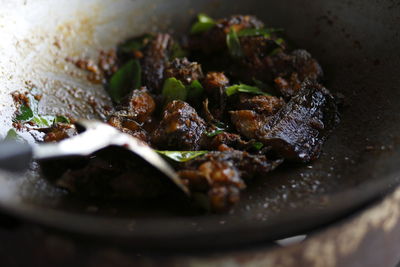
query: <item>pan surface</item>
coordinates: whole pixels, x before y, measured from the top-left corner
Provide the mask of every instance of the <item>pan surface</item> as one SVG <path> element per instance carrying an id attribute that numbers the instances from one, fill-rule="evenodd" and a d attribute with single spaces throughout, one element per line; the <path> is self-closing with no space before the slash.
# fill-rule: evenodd
<path id="1" fill-rule="evenodd" d="M 242 244 L 276 239 L 310 229 L 344 215 L 395 186 L 400 175 L 400 77 L 398 73 L 400 66 L 400 6 L 394 1 L 302 1 L 298 0 L 268 1 L 237 1 L 219 0 L 201 1 L 87 0 L 59 0 L 56 5 L 50 0 L 3 2 L 0 12 L 0 135 L 4 136 L 12 123 L 12 115 L 15 110 L 10 93 L 16 90 L 36 90 L 44 94 L 39 108 L 43 114 L 70 114 L 75 117 L 100 118 L 101 107 L 110 103 L 101 85 L 90 83 L 85 73 L 66 61 L 67 57 L 96 59 L 100 50 L 107 50 L 126 38 L 148 31 L 162 30 L 177 34 L 186 31 L 196 13 L 204 12 L 217 18 L 232 14 L 255 14 L 271 26 L 285 28 L 287 36 L 299 46 L 308 50 L 319 60 L 325 71 L 327 87 L 334 93 L 339 92 L 346 96 L 346 106 L 342 113 L 342 122 L 329 139 L 319 160 L 307 166 L 285 166 L 265 177 L 257 178 L 242 196 L 242 201 L 227 214 L 219 215 L 195 216 L 177 207 L 173 200 L 141 203 L 129 201 L 116 203 L 79 199 L 66 194 L 39 177 L 34 171 L 18 177 L 4 173 L 0 174 L 0 207 L 14 215 L 59 229 L 118 240 L 142 247 L 211 247 Z M 95 108 L 90 104 L 94 97 L 99 103 Z"/>

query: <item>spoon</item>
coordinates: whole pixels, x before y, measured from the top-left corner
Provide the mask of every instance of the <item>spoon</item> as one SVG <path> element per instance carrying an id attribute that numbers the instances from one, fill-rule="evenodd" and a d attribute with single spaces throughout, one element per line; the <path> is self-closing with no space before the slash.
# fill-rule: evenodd
<path id="1" fill-rule="evenodd" d="M 80 134 L 56 143 L 37 144 L 32 146 L 28 144 L 24 144 L 13 142 L 4 142 L 0 144 L 0 168 L 9 171 L 22 171 L 28 169 L 31 159 L 41 160 L 61 158 L 75 156 L 88 156 L 97 151 L 110 146 L 119 146 L 124 148 L 139 156 L 166 176 L 185 193 L 189 195 L 189 190 L 185 184 L 183 184 L 178 175 L 170 165 L 155 151 L 145 143 L 138 139 L 130 135 L 121 132 L 109 125 L 95 120 L 80 120 L 75 124 Z"/>

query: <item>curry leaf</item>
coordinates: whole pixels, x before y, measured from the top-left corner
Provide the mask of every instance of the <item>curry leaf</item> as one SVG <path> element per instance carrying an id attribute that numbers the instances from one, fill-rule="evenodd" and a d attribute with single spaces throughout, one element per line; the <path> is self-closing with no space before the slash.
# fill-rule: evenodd
<path id="1" fill-rule="evenodd" d="M 256 148 L 254 149 L 259 150 L 263 148 L 264 146 L 264 144 L 260 142 L 256 142 L 252 144 L 253 148 Z"/>
<path id="2" fill-rule="evenodd" d="M 137 51 L 141 50 L 146 46 L 148 42 L 154 38 L 154 36 L 150 34 L 144 34 L 144 35 L 130 39 L 120 45 L 119 44 L 118 50 L 122 52 L 123 53 L 131 53 L 131 52 L 136 50 Z"/>
<path id="3" fill-rule="evenodd" d="M 4 141 L 20 141 L 24 142 L 25 141 L 17 132 L 14 128 L 11 128 L 7 133 L 6 138 L 5 136 Z"/>
<path id="4" fill-rule="evenodd" d="M 185 101 L 187 97 L 187 90 L 185 86 L 181 81 L 177 79 L 172 77 L 165 80 L 163 87 L 162 94 L 165 100 L 165 103 L 167 103 L 174 100 L 180 100 Z"/>
<path id="5" fill-rule="evenodd" d="M 15 118 L 15 120 L 24 122 L 32 120 L 34 116 L 34 114 L 31 108 L 26 104 L 22 104 L 20 107 L 18 114 Z"/>
<path id="6" fill-rule="evenodd" d="M 198 19 L 196 23 L 192 26 L 190 33 L 193 34 L 197 34 L 205 32 L 209 30 L 216 25 L 216 24 L 215 20 L 210 17 L 202 13 L 198 15 Z"/>
<path id="7" fill-rule="evenodd" d="M 183 58 L 187 56 L 188 56 L 188 52 L 181 47 L 178 43 L 174 43 L 172 47 L 171 57 L 169 58 L 172 60 L 176 58 Z"/>
<path id="8" fill-rule="evenodd" d="M 229 87 L 226 88 L 226 94 L 229 96 L 233 95 L 239 92 L 254 94 L 259 95 L 271 95 L 267 93 L 262 91 L 260 88 L 244 84 L 239 84 L 237 85 L 233 85 Z"/>
<path id="9" fill-rule="evenodd" d="M 56 116 L 53 121 L 53 123 L 65 123 L 69 124 L 71 123 L 69 119 L 70 118 L 68 118 L 64 116 Z"/>
<path id="10" fill-rule="evenodd" d="M 195 99 L 200 98 L 204 91 L 204 89 L 202 85 L 198 80 L 194 80 L 186 89 L 187 89 L 187 95 L 189 99 Z"/>
<path id="11" fill-rule="evenodd" d="M 203 155 L 208 153 L 210 151 L 162 151 L 156 150 L 156 152 L 168 158 L 178 162 L 186 162 L 191 160 L 195 158 Z"/>
<path id="12" fill-rule="evenodd" d="M 257 28 L 247 28 L 241 30 L 237 33 L 238 37 L 253 36 L 263 36 L 266 38 L 270 38 L 272 33 L 276 32 L 280 32 L 284 30 L 283 29 L 267 28 L 255 29 Z"/>
<path id="13" fill-rule="evenodd" d="M 229 50 L 230 55 L 234 58 L 239 58 L 243 57 L 243 53 L 240 42 L 239 38 L 236 31 L 235 32 L 234 28 L 231 28 L 229 32 L 226 37 L 226 40 L 227 46 Z"/>
<path id="14" fill-rule="evenodd" d="M 213 137 L 218 135 L 224 132 L 226 130 L 222 129 L 216 128 L 218 129 L 216 129 L 211 132 L 205 132 L 205 134 L 209 137 Z"/>
<path id="15" fill-rule="evenodd" d="M 35 114 L 31 121 L 35 123 L 37 127 L 49 127 L 53 124 L 54 120 L 54 116 L 43 116 L 37 115 Z"/>
<path id="16" fill-rule="evenodd" d="M 108 92 L 113 101 L 120 104 L 121 99 L 128 94 L 131 90 L 138 89 L 141 85 L 141 66 L 139 60 L 135 59 L 129 61 L 118 70 L 111 78 L 108 85 Z"/>

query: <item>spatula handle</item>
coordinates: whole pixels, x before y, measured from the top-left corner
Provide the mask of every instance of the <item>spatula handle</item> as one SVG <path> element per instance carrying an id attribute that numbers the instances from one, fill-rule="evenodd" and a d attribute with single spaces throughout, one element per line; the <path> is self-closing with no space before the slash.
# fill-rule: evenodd
<path id="1" fill-rule="evenodd" d="M 17 172 L 21 172 L 27 170 L 32 159 L 33 155 L 33 151 L 31 146 L 27 144 L 6 141 L 1 143 L 0 144 L 0 169 L 8 171 Z"/>

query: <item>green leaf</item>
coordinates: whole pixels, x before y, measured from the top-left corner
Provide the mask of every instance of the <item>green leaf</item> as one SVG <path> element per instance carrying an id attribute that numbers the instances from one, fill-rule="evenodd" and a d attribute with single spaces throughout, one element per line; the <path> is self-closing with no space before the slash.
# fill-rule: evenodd
<path id="1" fill-rule="evenodd" d="M 209 151 L 162 151 L 156 150 L 156 152 L 168 158 L 178 162 L 186 162 L 195 158 L 203 155 L 209 153 Z"/>
<path id="2" fill-rule="evenodd" d="M 163 87 L 162 94 L 165 100 L 165 103 L 167 103 L 174 100 L 180 100 L 185 101 L 187 97 L 187 90 L 185 86 L 181 81 L 176 79 L 177 78 L 172 77 L 165 80 Z"/>
<path id="3" fill-rule="evenodd" d="M 144 34 L 144 35 L 128 40 L 120 45 L 119 44 L 118 50 L 124 53 L 131 53 L 131 52 L 136 50 L 139 51 L 143 49 L 147 44 L 148 42 L 154 38 L 154 36 L 150 34 Z"/>
<path id="4" fill-rule="evenodd" d="M 64 123 L 69 124 L 72 122 L 70 122 L 69 118 L 68 118 L 64 116 L 56 116 L 53 121 L 53 123 Z"/>
<path id="5" fill-rule="evenodd" d="M 260 142 L 255 142 L 254 144 L 253 142 L 253 146 L 252 144 L 253 148 L 255 148 L 257 150 L 259 150 L 263 148 L 264 146 L 264 144 Z"/>
<path id="6" fill-rule="evenodd" d="M 34 116 L 34 114 L 32 110 L 28 105 L 24 104 L 23 103 L 20 107 L 18 114 L 15 118 L 15 120 L 24 122 L 32 120 Z"/>
<path id="7" fill-rule="evenodd" d="M 188 56 L 188 52 L 182 48 L 179 44 L 180 43 L 174 43 L 172 47 L 172 51 L 171 55 L 170 60 L 172 60 L 176 58 L 183 58 L 187 56 Z"/>
<path id="8" fill-rule="evenodd" d="M 209 137 L 213 137 L 218 135 L 224 132 L 226 130 L 222 129 L 216 128 L 218 129 L 211 131 L 213 132 L 205 132 L 205 134 Z"/>
<path id="9" fill-rule="evenodd" d="M 239 58 L 243 57 L 243 53 L 239 38 L 236 32 L 233 28 L 231 28 L 229 33 L 227 34 L 226 39 L 227 46 L 229 50 L 230 55 L 234 58 Z"/>
<path id="10" fill-rule="evenodd" d="M 26 142 L 26 141 L 23 137 L 19 135 L 17 131 L 13 128 L 11 128 L 7 133 L 6 138 L 5 136 L 4 141 L 13 141 L 22 142 Z"/>
<path id="11" fill-rule="evenodd" d="M 110 96 L 115 103 L 120 103 L 121 99 L 127 95 L 131 90 L 138 89 L 141 85 L 141 66 L 139 60 L 135 59 L 129 61 L 118 70 L 111 78 L 109 82 L 107 90 Z"/>
<path id="12" fill-rule="evenodd" d="M 53 116 L 44 116 L 36 115 L 35 113 L 35 115 L 31 121 L 35 123 L 37 126 L 42 128 L 46 127 L 50 127 L 53 123 L 55 117 Z"/>
<path id="13" fill-rule="evenodd" d="M 198 15 L 198 20 L 192 27 L 190 31 L 191 34 L 197 34 L 201 33 L 206 32 L 212 28 L 216 25 L 216 22 L 210 17 L 202 13 Z"/>
<path id="14" fill-rule="evenodd" d="M 267 28 L 256 29 L 254 28 L 247 28 L 241 30 L 237 33 L 238 37 L 253 36 L 263 36 L 266 38 L 270 38 L 272 33 L 276 32 L 280 32 L 284 30 L 283 29 Z"/>
<path id="15" fill-rule="evenodd" d="M 217 122 L 213 125 L 215 125 L 215 129 L 211 132 L 205 132 L 206 136 L 211 137 L 217 136 L 217 135 L 222 133 L 226 131 L 226 125 L 224 123 L 220 122 Z"/>
<path id="16" fill-rule="evenodd" d="M 188 87 L 187 85 L 187 95 L 189 99 L 197 99 L 201 97 L 204 91 L 204 89 L 202 85 L 198 80 L 194 80 Z"/>
<path id="17" fill-rule="evenodd" d="M 233 95 L 239 92 L 254 94 L 259 95 L 271 95 L 267 93 L 262 91 L 261 89 L 257 87 L 251 86 L 244 84 L 237 84 L 239 85 L 234 85 L 226 88 L 226 94 L 229 96 Z"/>

